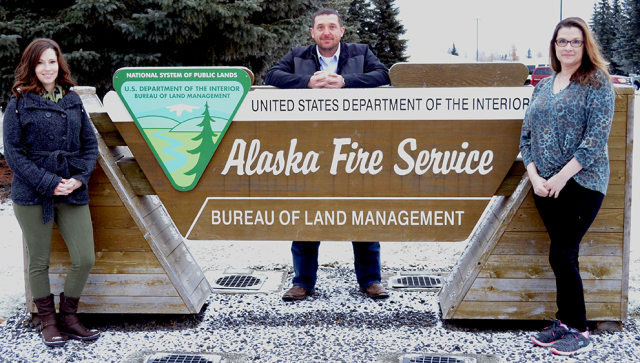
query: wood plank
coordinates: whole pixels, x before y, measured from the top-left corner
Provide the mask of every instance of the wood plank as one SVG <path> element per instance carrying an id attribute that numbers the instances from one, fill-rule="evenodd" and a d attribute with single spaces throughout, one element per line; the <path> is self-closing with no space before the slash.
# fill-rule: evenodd
<path id="1" fill-rule="evenodd" d="M 547 301 L 556 302 L 556 286 L 555 279 L 501 279 L 477 278 L 465 297 L 465 301 L 484 301 L 488 303 L 504 301 L 543 302 Z M 583 284 L 586 302 L 617 303 L 621 303 L 621 280 L 583 280 Z"/>
<path id="2" fill-rule="evenodd" d="M 555 277 L 548 261 L 548 256 L 540 255 L 492 255 L 483 266 L 477 277 L 481 278 L 518 279 L 554 279 Z M 620 280 L 622 277 L 622 258 L 614 256 L 579 256 L 580 270 L 580 274 L 583 280 L 592 279 L 597 279 Z"/>
<path id="3" fill-rule="evenodd" d="M 631 242 L 632 210 L 632 192 L 633 160 L 634 151 L 633 148 L 635 109 L 634 108 L 636 103 L 634 99 L 635 95 L 631 90 L 627 90 L 631 93 L 628 95 L 627 122 L 627 138 L 626 161 L 626 173 L 625 195 L 624 239 L 622 274 L 622 294 L 621 315 L 626 318 L 628 314 L 629 282 L 629 272 L 631 260 L 630 246 Z"/>
<path id="4" fill-rule="evenodd" d="M 627 110 L 623 111 L 618 111 L 614 112 L 614 116 L 610 132 L 610 136 L 626 137 L 627 133 Z"/>
<path id="5" fill-rule="evenodd" d="M 93 274 L 156 274 L 165 273 L 153 252 L 96 252 L 96 259 L 95 264 L 91 272 Z M 51 262 L 49 272 L 51 274 L 66 274 L 71 265 L 70 257 L 67 252 L 51 252 Z"/>
<path id="6" fill-rule="evenodd" d="M 204 274 L 197 264 L 198 263 L 191 263 L 180 276 L 180 278 L 186 291 L 191 295 L 197 288 L 205 277 Z"/>
<path id="7" fill-rule="evenodd" d="M 609 158 L 611 161 L 616 160 L 625 160 L 626 156 L 626 137 L 620 136 L 621 137 L 615 136 L 610 136 L 609 139 L 608 144 Z"/>
<path id="8" fill-rule="evenodd" d="M 546 320 L 555 316 L 557 309 L 556 302 L 497 302 L 489 303 L 485 302 L 463 301 L 456 311 L 454 319 L 470 319 L 533 320 Z M 587 319 L 593 321 L 618 321 L 622 320 L 620 314 L 620 303 L 586 303 L 587 315 Z"/>
<path id="9" fill-rule="evenodd" d="M 84 289 L 83 295 L 107 296 L 142 296 L 157 297 L 161 296 L 166 297 L 180 297 L 167 275 L 163 273 L 161 274 L 90 274 Z M 64 290 L 64 285 L 66 278 L 66 274 L 51 274 L 50 279 L 52 292 L 57 295 Z"/>
<path id="10" fill-rule="evenodd" d="M 618 94 L 615 101 L 615 111 L 618 112 L 618 111 L 627 112 L 628 106 L 628 97 L 627 97 L 622 94 Z"/>
<path id="11" fill-rule="evenodd" d="M 502 183 L 494 195 L 505 196 L 510 196 L 514 192 L 521 180 L 523 175 L 526 173 L 526 169 L 521 158 L 517 158 L 514 162 Z"/>
<path id="12" fill-rule="evenodd" d="M 167 258 L 167 261 L 173 268 L 179 279 L 183 273 L 192 263 L 196 263 L 184 243 L 180 243 L 176 248 Z"/>
<path id="13" fill-rule="evenodd" d="M 540 255 L 549 256 L 550 239 L 547 232 L 505 232 L 496 247 L 493 251 L 492 255 Z M 624 233 L 606 233 L 588 232 L 583 238 L 580 247 L 580 256 L 615 256 L 622 257 Z"/>
<path id="14" fill-rule="evenodd" d="M 78 311 L 79 313 L 118 314 L 189 314 L 190 312 L 179 297 L 123 297 L 101 296 L 83 295 L 80 301 Z M 32 312 L 38 311 L 32 301 L 27 304 L 27 311 Z M 56 304 L 59 304 L 59 296 L 55 296 Z"/>
<path id="15" fill-rule="evenodd" d="M 95 251 L 106 252 L 151 252 L 151 249 L 139 230 L 135 229 L 98 229 L 94 231 L 94 247 Z M 58 229 L 54 229 L 52 235 L 52 251 L 61 252 L 68 252 L 66 245 Z"/>
<path id="16" fill-rule="evenodd" d="M 614 160 L 610 162 L 610 174 L 609 185 L 615 184 L 616 185 L 624 185 L 626 180 L 626 161 Z"/>
<path id="17" fill-rule="evenodd" d="M 90 113 L 90 118 L 96 128 L 105 142 L 107 146 L 126 146 L 126 143 L 113 123 L 105 110 L 101 112 L 94 112 Z"/>
<path id="18" fill-rule="evenodd" d="M 156 244 L 161 251 L 165 256 L 169 256 L 175 249 L 178 245 L 184 242 L 184 238 L 179 234 L 177 230 L 171 226 L 167 226 L 166 228 L 156 235 L 154 237 Z"/>
<path id="19" fill-rule="evenodd" d="M 91 209 L 92 222 L 94 229 L 121 229 L 138 228 L 128 211 L 125 207 L 108 207 L 96 206 Z"/>
<path id="20" fill-rule="evenodd" d="M 397 63 L 391 67 L 389 74 L 394 87 L 413 88 L 454 87 L 519 87 L 524 85 L 528 75 L 528 69 L 522 63 L 471 63 L 449 64 L 403 63 Z"/>
<path id="21" fill-rule="evenodd" d="M 538 231 L 542 232 L 547 230 L 546 229 L 536 208 L 520 208 L 507 228 L 508 231 L 521 231 L 519 232 L 529 231 L 533 232 Z M 624 209 L 601 209 L 588 231 L 591 232 L 623 232 L 623 225 Z"/>
<path id="22" fill-rule="evenodd" d="M 625 205 L 625 185 L 616 185 L 610 183 L 608 186 L 607 192 L 603 201 L 601 208 L 604 209 L 623 209 Z"/>
<path id="23" fill-rule="evenodd" d="M 117 164 L 133 188 L 137 195 L 153 195 L 157 194 L 136 160 L 132 157 L 126 157 L 119 160 Z"/>
<path id="24" fill-rule="evenodd" d="M 119 207 L 124 205 L 121 200 L 118 196 L 114 196 L 90 195 L 90 207 L 96 206 L 99 207 Z"/>
<path id="25" fill-rule="evenodd" d="M 208 297 L 211 292 L 211 286 L 205 276 L 203 278 L 197 287 L 192 293 L 190 297 L 196 306 L 202 306 Z"/>
<path id="26" fill-rule="evenodd" d="M 97 163 L 95 168 L 91 175 L 90 179 L 89 180 L 89 187 L 91 188 L 92 184 L 99 183 L 109 183 L 109 180 L 107 176 L 104 172 L 103 170 L 98 163 Z"/>

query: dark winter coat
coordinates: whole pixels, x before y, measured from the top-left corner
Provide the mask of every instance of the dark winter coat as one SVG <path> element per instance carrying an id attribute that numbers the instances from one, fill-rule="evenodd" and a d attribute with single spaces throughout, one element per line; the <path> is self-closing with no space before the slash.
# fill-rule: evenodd
<path id="1" fill-rule="evenodd" d="M 340 42 L 340 54 L 336 73 L 343 76 L 346 88 L 368 88 L 386 85 L 390 83 L 388 70 L 377 58 L 365 44 L 354 44 Z M 265 84 L 287 89 L 296 88 L 306 88 L 311 77 L 315 72 L 321 70 L 316 48 L 316 44 L 303 47 L 295 47 L 281 60 L 268 71 L 264 79 Z"/>
<path id="2" fill-rule="evenodd" d="M 98 147 L 96 137 L 88 116 L 84 110 L 80 97 L 74 92 L 70 92 L 56 104 L 32 93 L 23 94 L 19 99 L 11 98 L 6 109 L 3 128 L 4 136 L 5 158 L 14 175 L 12 183 L 11 196 L 14 203 L 21 205 L 32 205 L 43 204 L 43 222 L 46 223 L 53 219 L 53 203 L 85 204 L 89 203 L 88 182 L 98 157 Z M 82 182 L 82 186 L 66 196 L 53 196 L 54 190 L 61 180 L 74 178 Z"/>

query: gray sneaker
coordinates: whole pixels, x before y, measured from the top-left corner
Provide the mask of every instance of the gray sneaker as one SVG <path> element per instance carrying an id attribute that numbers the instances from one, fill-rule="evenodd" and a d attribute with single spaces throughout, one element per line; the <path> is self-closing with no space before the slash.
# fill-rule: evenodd
<path id="1" fill-rule="evenodd" d="M 585 334 L 589 336 L 588 329 L 586 333 L 582 333 L 575 329 L 571 328 L 566 333 L 562 339 L 557 341 L 550 349 L 552 353 L 563 355 L 577 354 L 587 352 L 592 350 L 593 346 L 591 340 Z"/>
<path id="2" fill-rule="evenodd" d="M 544 329 L 544 330 L 534 337 L 531 337 L 531 341 L 535 344 L 542 347 L 548 347 L 552 345 L 564 337 L 564 336 L 568 331 L 567 327 L 558 320 L 554 319 L 549 319 L 554 323 L 552 325 Z"/>

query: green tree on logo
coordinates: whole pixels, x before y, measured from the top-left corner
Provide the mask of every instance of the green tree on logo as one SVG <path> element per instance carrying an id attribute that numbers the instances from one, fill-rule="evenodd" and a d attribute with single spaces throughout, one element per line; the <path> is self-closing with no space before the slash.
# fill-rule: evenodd
<path id="1" fill-rule="evenodd" d="M 209 162 L 214 150 L 214 146 L 213 138 L 215 135 L 211 127 L 211 122 L 216 122 L 211 117 L 208 110 L 209 108 L 207 101 L 205 105 L 204 117 L 202 122 L 197 125 L 204 127 L 199 135 L 191 139 L 195 141 L 202 140 L 200 144 L 196 148 L 187 151 L 191 154 L 199 154 L 198 162 L 192 169 L 185 173 L 185 175 L 192 175 L 203 172 Z"/>

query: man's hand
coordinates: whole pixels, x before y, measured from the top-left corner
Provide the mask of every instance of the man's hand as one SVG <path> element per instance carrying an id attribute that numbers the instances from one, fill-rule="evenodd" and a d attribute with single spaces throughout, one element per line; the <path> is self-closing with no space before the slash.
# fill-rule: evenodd
<path id="1" fill-rule="evenodd" d="M 81 186 L 82 186 L 82 182 L 74 178 L 69 178 L 71 179 L 62 179 L 62 180 L 55 189 L 54 191 L 54 195 L 68 195 Z"/>
<path id="2" fill-rule="evenodd" d="M 314 73 L 314 75 L 310 79 L 307 86 L 309 88 L 340 88 L 345 87 L 344 78 L 340 75 L 334 73 L 323 71 L 319 71 Z"/>

